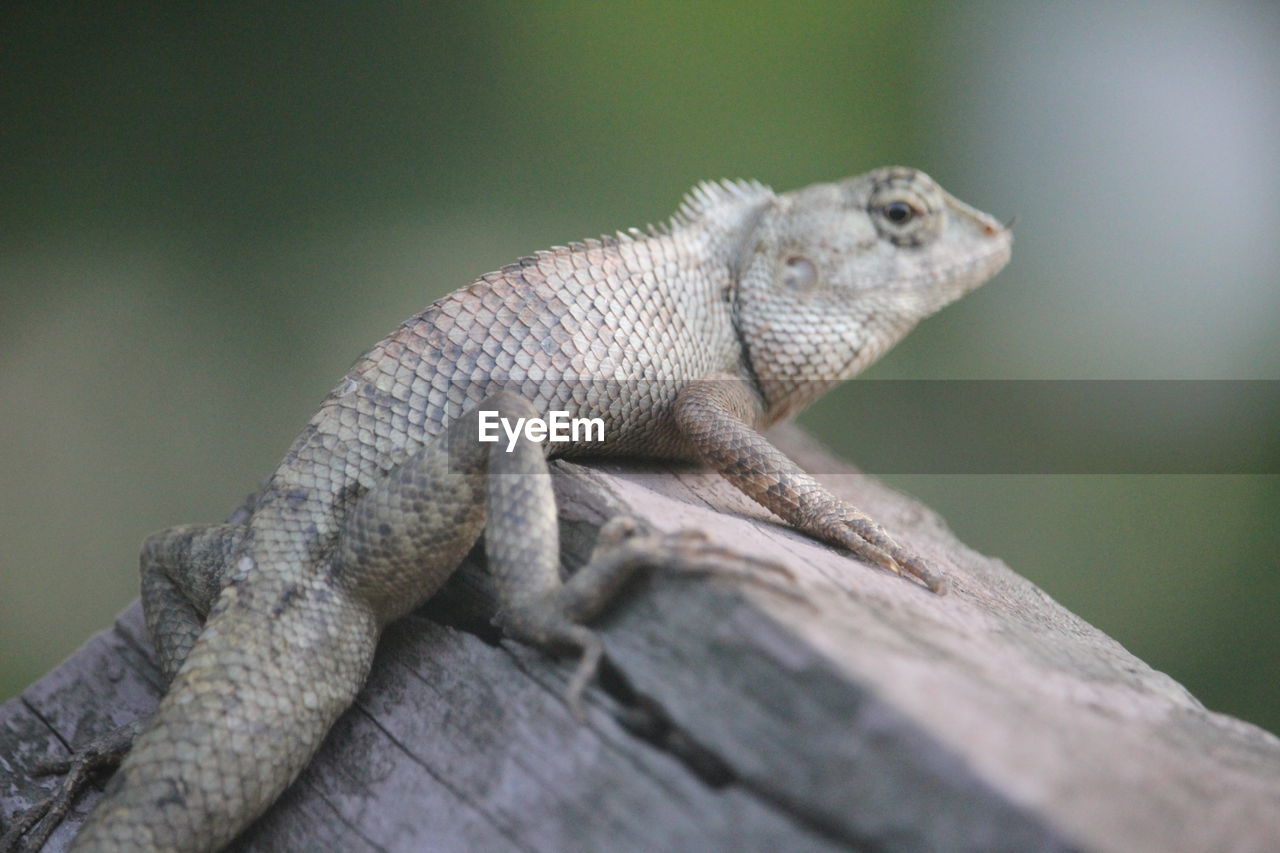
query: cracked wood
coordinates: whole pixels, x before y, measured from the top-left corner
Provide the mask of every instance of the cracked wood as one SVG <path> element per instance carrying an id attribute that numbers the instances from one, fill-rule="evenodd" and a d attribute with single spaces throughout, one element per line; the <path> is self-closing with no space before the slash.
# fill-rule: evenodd
<path id="1" fill-rule="evenodd" d="M 816 611 L 756 586 L 664 575 L 639 581 L 601 623 L 611 662 L 588 701 L 585 727 L 564 714 L 558 698 L 572 667 L 500 640 L 486 620 L 493 606 L 488 581 L 474 559 L 436 601 L 389 629 L 368 684 L 295 786 L 235 844 L 238 849 L 463 850 L 930 850 L 1265 851 L 1280 834 L 1280 741 L 1251 726 L 1205 710 L 1181 688 L 1066 611 L 1000 563 L 963 547 L 931 512 L 822 454 L 800 432 L 788 430 L 773 440 L 839 492 L 896 523 L 914 545 L 947 565 L 957 583 L 952 596 L 937 599 L 884 573 L 847 576 L 839 553 L 787 531 L 722 481 L 698 469 L 612 464 L 562 467 L 556 487 L 569 562 L 581 561 L 599 524 L 620 506 L 656 525 L 706 524 L 713 534 L 783 561 L 820 594 Z M 5 818 L 39 793 L 23 771 L 52 744 L 70 743 L 149 709 L 159 681 L 136 606 L 62 667 L 0 709 L 5 758 L 0 797 Z M 97 795 L 92 793 L 48 844 L 60 851 Z"/>

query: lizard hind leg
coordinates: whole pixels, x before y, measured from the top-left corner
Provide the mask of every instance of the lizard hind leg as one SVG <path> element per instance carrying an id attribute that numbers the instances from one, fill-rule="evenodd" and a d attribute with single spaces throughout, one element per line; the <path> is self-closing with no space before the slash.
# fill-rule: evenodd
<path id="1" fill-rule="evenodd" d="M 166 683 L 173 678 L 202 630 L 204 618 L 227 577 L 227 561 L 243 534 L 243 527 L 234 524 L 177 526 L 151 535 L 145 542 L 140 555 L 140 584 L 146 622 Z M 35 776 L 63 776 L 55 788 L 25 811 L 0 839 L 0 853 L 16 850 L 20 840 L 29 849 L 40 849 L 94 776 L 119 766 L 147 720 L 142 718 L 99 734 L 76 746 L 72 754 L 64 758 L 44 761 L 32 769 Z"/>
<path id="2" fill-rule="evenodd" d="M 182 664 L 201 631 L 206 616 L 231 573 L 230 561 L 244 533 L 244 527 L 232 524 L 215 525 L 187 525 L 170 528 L 151 535 L 145 542 L 140 557 L 141 590 L 145 619 L 166 680 L 171 680 Z"/>

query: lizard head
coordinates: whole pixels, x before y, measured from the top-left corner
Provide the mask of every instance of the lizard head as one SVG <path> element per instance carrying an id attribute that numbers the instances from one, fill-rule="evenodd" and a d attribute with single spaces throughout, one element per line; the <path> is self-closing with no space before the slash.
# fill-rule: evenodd
<path id="1" fill-rule="evenodd" d="M 792 414 L 839 381 L 851 377 L 877 359 L 923 319 L 991 278 L 1010 260 L 1012 232 L 991 217 L 955 199 L 922 171 L 892 166 L 839 182 L 816 185 L 763 199 L 737 247 L 732 265 L 736 273 L 735 314 L 749 364 L 764 396 L 770 423 Z"/>

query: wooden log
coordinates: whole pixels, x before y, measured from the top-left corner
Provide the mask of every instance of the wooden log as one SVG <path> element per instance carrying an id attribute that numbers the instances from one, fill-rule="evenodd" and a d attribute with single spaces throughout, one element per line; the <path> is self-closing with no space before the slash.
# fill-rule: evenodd
<path id="1" fill-rule="evenodd" d="M 386 630 L 369 681 L 298 782 L 232 846 L 238 850 L 629 851 L 853 850 L 954 851 L 1273 851 L 1280 848 L 1280 740 L 1256 727 L 1206 710 L 1184 689 L 1069 612 L 999 561 L 966 549 L 931 511 L 834 459 L 793 427 L 773 434 L 787 452 L 949 574 L 953 591 L 943 598 L 787 529 L 712 473 L 697 468 L 613 462 L 555 465 L 567 565 L 582 562 L 603 519 L 624 510 L 665 531 L 692 527 L 745 554 L 783 564 L 794 576 L 783 595 L 771 584 L 657 572 L 635 584 L 599 622 L 609 661 L 586 697 L 587 720 L 574 721 L 560 698 L 573 665 L 503 640 L 489 624 L 491 601 L 478 552 L 435 601 Z M 161 684 L 137 603 L 56 669 L 0 708 L 0 815 L 7 822 L 54 784 L 28 775 L 33 763 L 153 709 Z M 85 794 L 45 850 L 62 851 L 100 793 Z"/>

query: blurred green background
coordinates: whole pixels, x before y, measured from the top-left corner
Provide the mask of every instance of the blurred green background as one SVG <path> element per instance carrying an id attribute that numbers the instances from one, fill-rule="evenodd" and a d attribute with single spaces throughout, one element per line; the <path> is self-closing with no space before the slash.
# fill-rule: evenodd
<path id="1" fill-rule="evenodd" d="M 0 31 L 0 696 L 12 695 L 75 648 L 136 595 L 136 547 L 147 532 L 175 523 L 219 520 L 270 469 L 323 395 L 363 349 L 433 298 L 532 249 L 664 218 L 697 179 L 753 176 L 784 190 L 894 162 L 924 167 L 959 197 L 999 216 L 1020 215 L 1014 264 L 992 283 L 929 322 L 867 375 L 881 378 L 1280 379 L 1280 97 L 1280 6 L 1248 3 L 472 3 L 464 4 L 225 4 L 198 12 L 155 4 L 7 4 Z M 1280 731 L 1280 476 L 887 476 L 937 509 L 972 547 L 998 556 L 1214 707 Z M 858 462 L 860 414 L 836 391 L 803 419 L 843 454 Z"/>

